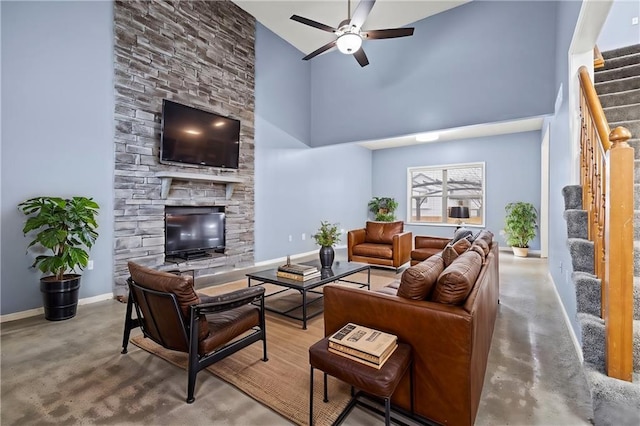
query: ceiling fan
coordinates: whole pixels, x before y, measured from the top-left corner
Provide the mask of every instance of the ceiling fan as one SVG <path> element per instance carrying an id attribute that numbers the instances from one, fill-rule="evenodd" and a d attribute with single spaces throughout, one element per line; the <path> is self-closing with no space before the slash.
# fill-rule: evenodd
<path id="1" fill-rule="evenodd" d="M 321 30 L 333 33 L 337 36 L 336 40 L 331 41 L 304 57 L 303 60 L 308 60 L 314 57 L 327 52 L 337 47 L 340 52 L 353 55 L 361 67 L 368 65 L 369 61 L 362 47 L 362 41 L 366 39 L 385 39 L 409 36 L 413 35 L 414 28 L 403 28 L 372 30 L 366 31 L 361 29 L 374 5 L 376 0 L 361 0 L 351 16 L 350 0 L 348 0 L 348 17 L 340 23 L 337 28 L 333 28 L 327 25 L 296 15 L 292 15 L 290 19 Z"/>

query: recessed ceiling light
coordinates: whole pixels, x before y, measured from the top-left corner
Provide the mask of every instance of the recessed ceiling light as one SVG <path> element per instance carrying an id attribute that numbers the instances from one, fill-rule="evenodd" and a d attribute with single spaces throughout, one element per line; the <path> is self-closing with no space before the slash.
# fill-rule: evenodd
<path id="1" fill-rule="evenodd" d="M 424 133 L 416 135 L 416 141 L 421 142 L 431 142 L 435 141 L 439 139 L 439 134 L 437 133 Z"/>
<path id="2" fill-rule="evenodd" d="M 219 127 L 224 126 L 225 123 L 222 121 L 218 121 L 214 123 L 214 127 Z"/>
<path id="3" fill-rule="evenodd" d="M 185 129 L 184 132 L 193 135 L 199 135 L 203 132 L 197 130 L 191 129 Z"/>

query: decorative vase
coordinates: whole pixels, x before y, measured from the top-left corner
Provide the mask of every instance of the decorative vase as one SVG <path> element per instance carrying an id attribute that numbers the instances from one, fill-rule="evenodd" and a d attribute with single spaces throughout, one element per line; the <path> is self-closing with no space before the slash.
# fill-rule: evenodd
<path id="1" fill-rule="evenodd" d="M 523 248 L 512 246 L 512 248 L 513 252 L 516 257 L 527 257 L 528 255 L 528 248 Z"/>
<path id="2" fill-rule="evenodd" d="M 52 276 L 40 279 L 40 288 L 42 295 L 45 314 L 45 319 L 52 321 L 59 321 L 73 318 L 76 314 L 81 276 L 77 274 L 69 274 L 64 276 L 64 280 L 57 280 Z"/>
<path id="3" fill-rule="evenodd" d="M 332 246 L 321 246 L 319 253 L 320 262 L 323 269 L 331 268 L 334 260 L 335 255 L 334 250 Z"/>

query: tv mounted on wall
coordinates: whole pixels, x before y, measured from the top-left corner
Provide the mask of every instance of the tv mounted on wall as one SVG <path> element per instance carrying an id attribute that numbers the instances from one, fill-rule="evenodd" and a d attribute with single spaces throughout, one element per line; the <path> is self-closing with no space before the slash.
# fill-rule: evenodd
<path id="1" fill-rule="evenodd" d="M 165 163 L 178 163 L 237 169 L 239 164 L 240 121 L 202 110 L 194 108 L 171 101 L 163 100 L 161 141 L 160 146 L 160 162 Z"/>

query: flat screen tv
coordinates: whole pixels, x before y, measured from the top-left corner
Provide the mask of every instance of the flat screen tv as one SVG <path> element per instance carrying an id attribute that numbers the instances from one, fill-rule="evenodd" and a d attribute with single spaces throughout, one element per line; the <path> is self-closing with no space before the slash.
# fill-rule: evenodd
<path id="1" fill-rule="evenodd" d="M 224 252 L 225 246 L 225 213 L 165 213 L 165 255 L 185 258 L 196 257 L 200 255 L 206 255 L 206 252 L 212 250 L 218 252 Z"/>
<path id="2" fill-rule="evenodd" d="M 239 162 L 240 121 L 202 110 L 194 108 L 164 99 L 163 103 L 160 151 L 160 162 L 165 163 L 177 163 L 237 169 Z"/>

